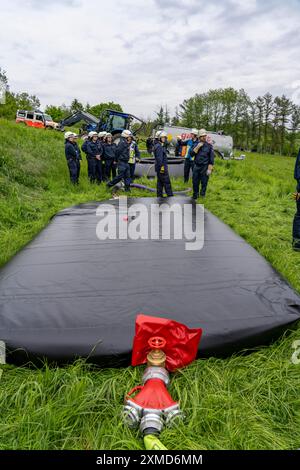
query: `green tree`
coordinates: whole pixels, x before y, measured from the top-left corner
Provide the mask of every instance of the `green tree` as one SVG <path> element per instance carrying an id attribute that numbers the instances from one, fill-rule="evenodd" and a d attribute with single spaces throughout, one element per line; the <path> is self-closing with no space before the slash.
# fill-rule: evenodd
<path id="1" fill-rule="evenodd" d="M 289 139 L 290 143 L 289 148 L 289 155 L 292 156 L 296 156 L 298 152 L 297 141 L 298 132 L 300 127 L 300 106 L 294 105 L 293 108 L 291 116 L 291 125 Z"/>
<path id="2" fill-rule="evenodd" d="M 158 127 L 163 127 L 165 124 L 165 114 L 163 106 L 161 105 L 158 111 L 155 112 L 156 116 L 157 116 L 155 120 L 155 126 Z"/>
<path id="3" fill-rule="evenodd" d="M 70 110 L 69 109 L 65 109 L 61 106 L 47 105 L 45 109 L 45 113 L 51 115 L 54 121 L 58 122 L 65 118 L 70 112 Z"/>
<path id="4" fill-rule="evenodd" d="M 201 124 L 203 120 L 204 106 L 204 96 L 200 94 L 196 94 L 195 96 L 184 100 L 182 104 L 180 104 L 181 112 L 181 117 L 182 125 L 189 128 L 194 127 L 200 128 Z"/>
<path id="5" fill-rule="evenodd" d="M 255 116 L 256 126 L 256 135 L 257 139 L 256 139 L 258 151 L 262 151 L 262 135 L 263 131 L 264 111 L 264 99 L 260 96 L 259 95 L 254 102 L 255 110 L 256 112 Z"/>
<path id="6" fill-rule="evenodd" d="M 169 124 L 171 120 L 170 114 L 169 111 L 167 104 L 165 107 L 164 114 L 164 122 L 165 124 Z"/>
<path id="7" fill-rule="evenodd" d="M 84 106 L 83 105 L 79 100 L 75 98 L 71 103 L 70 109 L 71 113 L 74 113 L 78 111 L 82 111 L 84 110 Z"/>
<path id="8" fill-rule="evenodd" d="M 0 117 L 10 120 L 15 118 L 16 116 L 17 106 L 14 94 L 8 91 L 6 93 L 6 97 L 5 102 L 4 104 L 0 104 Z"/>
<path id="9" fill-rule="evenodd" d="M 249 136 L 250 132 L 249 121 L 249 113 L 250 99 L 244 89 L 240 89 L 237 96 L 235 107 L 235 118 L 233 126 L 232 134 L 235 142 L 235 146 L 243 149 L 248 148 L 249 144 Z"/>
<path id="10" fill-rule="evenodd" d="M 264 134 L 263 151 L 265 152 L 270 151 L 269 139 L 270 133 L 271 135 L 270 128 L 271 118 L 274 108 L 274 104 L 272 95 L 270 93 L 266 93 L 263 97 L 264 103 L 263 107 L 264 121 Z"/>
<path id="11" fill-rule="evenodd" d="M 16 112 L 17 108 L 15 97 L 15 95 L 9 91 L 9 85 L 7 75 L 5 71 L 5 70 L 0 67 L 0 84 L 1 84 L 5 94 L 5 95 L 1 97 L 5 99 L 2 101 L 4 102 L 0 103 L 0 117 L 8 119 L 14 119 L 15 117 Z"/>
<path id="12" fill-rule="evenodd" d="M 22 92 L 15 95 L 16 105 L 17 105 L 17 109 L 30 110 L 34 110 L 39 108 L 40 106 L 40 100 L 34 95 L 30 95 L 26 92 Z"/>
<path id="13" fill-rule="evenodd" d="M 6 96 L 6 93 L 9 91 L 8 80 L 7 76 L 5 71 L 0 67 L 0 104 L 4 104 Z"/>
<path id="14" fill-rule="evenodd" d="M 5 70 L 0 67 L 0 80 L 6 87 L 7 89 L 8 87 L 8 80 L 7 75 Z"/>
<path id="15" fill-rule="evenodd" d="M 175 114 L 172 118 L 171 121 L 171 125 L 174 126 L 179 126 L 180 124 L 180 116 L 179 111 L 177 106 L 175 109 Z"/>
<path id="16" fill-rule="evenodd" d="M 272 130 L 271 134 L 272 136 L 271 153 L 274 153 L 278 151 L 280 146 L 280 140 L 279 136 L 280 130 L 279 132 L 280 120 L 280 98 L 275 96 L 274 101 L 274 108 L 272 116 Z"/>
<path id="17" fill-rule="evenodd" d="M 123 112 L 122 106 L 118 104 L 113 102 L 103 102 L 105 103 L 100 103 L 96 105 L 90 106 L 87 109 L 86 107 L 86 111 L 90 112 L 92 114 L 97 117 L 101 117 L 99 116 L 107 109 L 111 109 L 117 111 Z"/>
<path id="18" fill-rule="evenodd" d="M 233 119 L 237 101 L 238 99 L 238 92 L 232 88 L 230 87 L 225 89 L 224 89 L 221 94 L 221 100 L 223 107 L 223 127 L 224 131 L 228 134 L 232 134 L 233 130 Z"/>
<path id="19" fill-rule="evenodd" d="M 220 98 L 221 94 L 221 90 L 209 90 L 208 95 L 209 101 L 210 99 L 211 109 L 211 121 L 210 126 L 213 131 L 216 131 L 221 130 L 221 117 L 222 107 Z"/>
<path id="20" fill-rule="evenodd" d="M 279 117 L 280 139 L 280 146 L 279 150 L 281 154 L 285 153 L 284 151 L 286 136 L 286 128 L 293 110 L 293 103 L 284 95 L 283 95 L 279 98 L 278 102 L 279 104 Z"/>

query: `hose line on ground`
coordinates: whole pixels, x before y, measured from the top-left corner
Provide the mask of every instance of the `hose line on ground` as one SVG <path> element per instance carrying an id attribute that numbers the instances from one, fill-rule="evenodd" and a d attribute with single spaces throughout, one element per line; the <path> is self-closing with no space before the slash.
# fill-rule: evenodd
<path id="1" fill-rule="evenodd" d="M 149 434 L 149 435 L 144 436 L 144 441 L 145 449 L 148 450 L 168 450 L 161 442 L 157 437 L 157 436 Z"/>

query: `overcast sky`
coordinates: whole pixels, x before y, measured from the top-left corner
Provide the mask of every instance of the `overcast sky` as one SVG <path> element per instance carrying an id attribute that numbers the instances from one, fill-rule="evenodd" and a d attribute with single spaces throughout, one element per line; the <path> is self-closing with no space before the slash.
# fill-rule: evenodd
<path id="1" fill-rule="evenodd" d="M 74 97 L 85 103 L 95 104 L 104 101 L 114 101 L 120 103 L 125 110 L 144 117 L 150 116 L 162 104 L 168 104 L 172 110 L 186 98 L 213 88 L 232 86 L 236 88 L 243 88 L 253 97 L 268 91 L 274 94 L 284 93 L 300 103 L 300 0 L 205 0 L 4 0 L 0 0 L 0 66 L 6 70 L 12 91 L 27 91 L 39 97 L 43 107 L 47 104 L 69 104 Z"/>

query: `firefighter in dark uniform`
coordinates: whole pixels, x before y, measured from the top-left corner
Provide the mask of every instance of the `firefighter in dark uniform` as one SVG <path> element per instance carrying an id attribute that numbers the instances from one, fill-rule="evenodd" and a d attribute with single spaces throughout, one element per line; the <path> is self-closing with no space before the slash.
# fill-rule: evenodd
<path id="1" fill-rule="evenodd" d="M 104 150 L 105 167 L 106 179 L 109 180 L 112 175 L 113 179 L 116 175 L 116 145 L 113 141 L 113 138 L 111 133 L 107 133 L 105 137 L 103 146 Z"/>
<path id="2" fill-rule="evenodd" d="M 90 139 L 87 143 L 87 157 L 90 161 L 90 180 L 92 183 L 96 182 L 100 184 L 102 180 L 102 164 L 101 159 L 103 151 L 102 143 L 98 140 L 98 136 L 97 132 L 93 131 L 90 134 Z"/>
<path id="3" fill-rule="evenodd" d="M 297 211 L 294 217 L 293 226 L 293 246 L 294 250 L 299 251 L 300 251 L 300 148 L 298 154 L 298 155 L 296 160 L 294 174 L 294 178 L 296 179 L 297 183 L 296 191 L 295 195 Z"/>
<path id="4" fill-rule="evenodd" d="M 103 154 L 101 160 L 101 166 L 102 180 L 105 181 L 107 180 L 106 173 L 106 158 L 103 150 Z M 106 131 L 102 131 L 98 133 L 98 142 L 102 144 L 104 151 L 104 149 L 105 140 L 107 133 Z"/>
<path id="5" fill-rule="evenodd" d="M 91 158 L 89 156 L 87 152 L 87 145 L 90 140 L 91 140 L 93 133 L 93 131 L 90 131 L 88 135 L 83 137 L 84 141 L 81 147 L 82 153 L 83 151 L 86 155 L 88 171 L 88 176 L 89 180 L 91 180 L 92 170 Z"/>
<path id="6" fill-rule="evenodd" d="M 167 152 L 166 145 L 167 137 L 167 133 L 163 131 L 157 131 L 155 137 L 154 145 L 153 149 L 155 160 L 155 170 L 157 174 L 157 197 L 163 197 L 163 190 L 164 188 L 168 197 L 172 197 L 173 195 L 170 179 L 168 171 Z"/>
<path id="7" fill-rule="evenodd" d="M 117 164 L 118 174 L 113 180 L 107 183 L 107 187 L 110 188 L 112 187 L 122 180 L 124 181 L 125 187 L 125 192 L 130 192 L 130 182 L 131 184 L 129 160 L 130 156 L 130 146 L 129 139 L 132 135 L 131 131 L 127 130 L 123 130 L 120 141 L 116 148 L 116 152 L 115 152 Z"/>
<path id="8" fill-rule="evenodd" d="M 67 161 L 70 176 L 71 184 L 79 184 L 80 165 L 80 161 L 81 157 L 80 151 L 75 141 L 76 135 L 71 132 L 66 132 L 64 136 L 65 138 L 65 154 Z"/>
<path id="9" fill-rule="evenodd" d="M 79 182 L 80 170 L 81 165 L 80 162 L 82 161 L 82 157 L 81 150 L 78 144 L 78 140 L 79 136 L 76 134 L 74 134 L 74 144 L 77 152 L 79 156 L 79 160 L 78 173 L 77 178 Z"/>
<path id="10" fill-rule="evenodd" d="M 175 157 L 181 157 L 182 155 L 182 149 L 183 145 L 182 144 L 182 139 L 180 134 L 179 136 L 178 134 L 177 139 L 175 147 Z"/>
<path id="11" fill-rule="evenodd" d="M 148 137 L 150 138 L 147 138 L 146 143 L 147 152 L 150 154 L 154 153 L 153 152 L 154 139 L 152 137 Z"/>
<path id="12" fill-rule="evenodd" d="M 209 179 L 213 169 L 214 161 L 214 151 L 212 145 L 206 141 L 207 137 L 207 133 L 203 128 L 199 132 L 199 137 L 200 141 L 193 149 L 191 153 L 194 160 L 193 173 L 193 199 L 197 199 L 199 195 L 199 188 L 201 182 L 201 189 L 200 194 L 203 198 L 205 196 Z"/>

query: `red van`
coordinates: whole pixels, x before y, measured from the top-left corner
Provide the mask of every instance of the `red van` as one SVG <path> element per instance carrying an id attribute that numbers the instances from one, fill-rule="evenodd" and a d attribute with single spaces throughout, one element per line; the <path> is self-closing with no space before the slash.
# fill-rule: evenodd
<path id="1" fill-rule="evenodd" d="M 40 111 L 34 111 L 18 110 L 16 116 L 16 123 L 23 123 L 31 127 L 43 128 L 56 129 L 58 124 L 54 122 L 51 116 L 44 113 Z"/>

